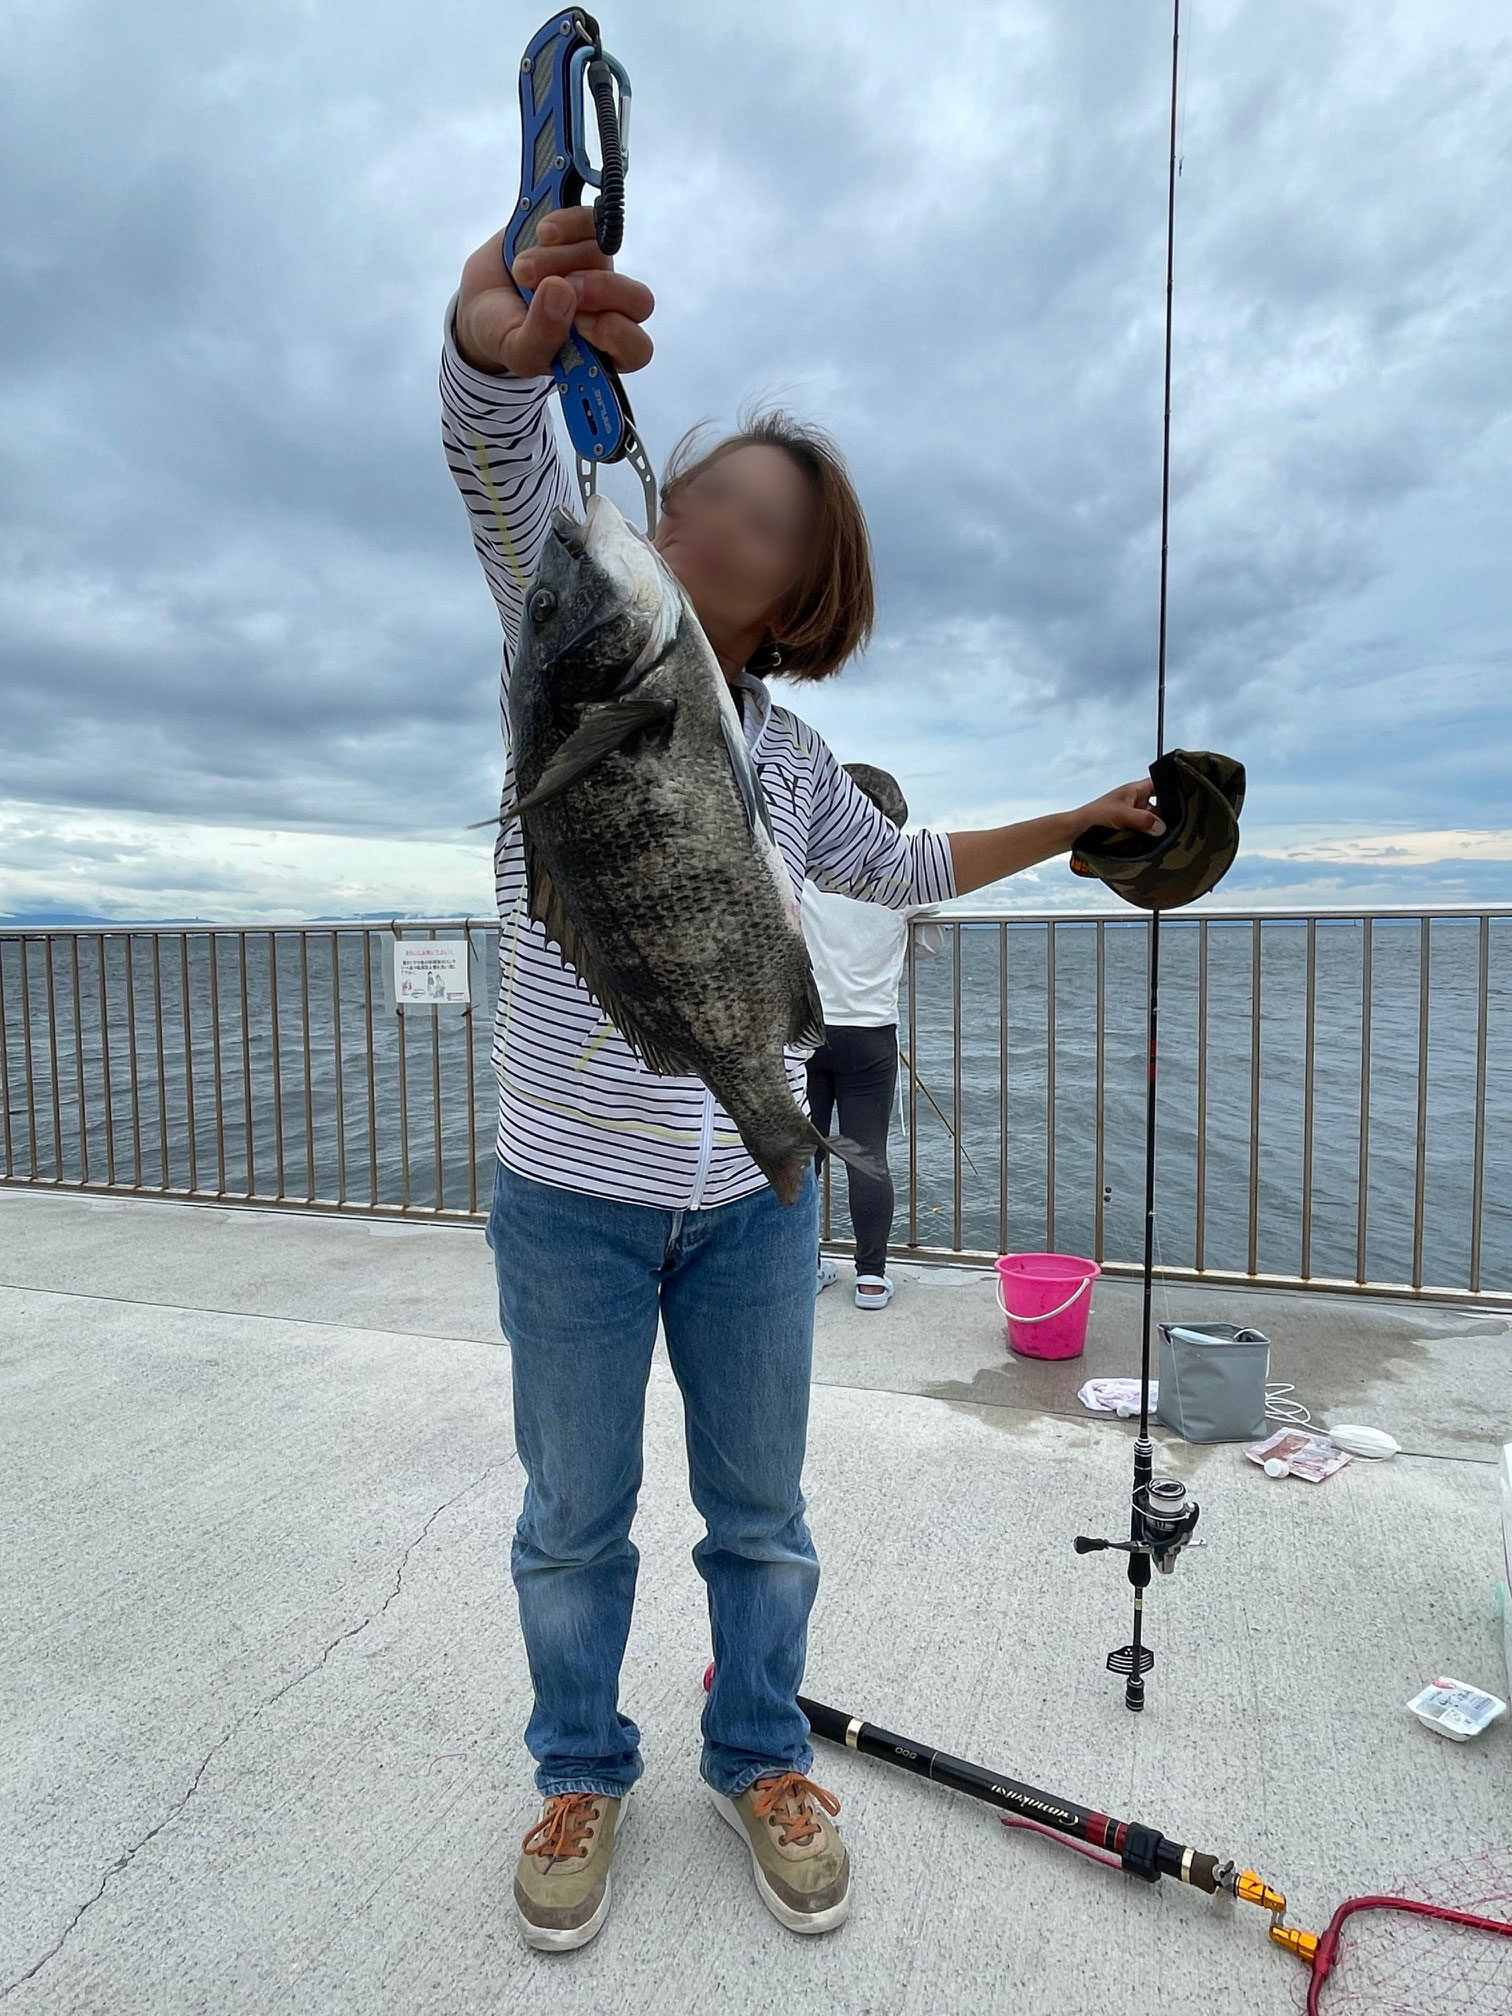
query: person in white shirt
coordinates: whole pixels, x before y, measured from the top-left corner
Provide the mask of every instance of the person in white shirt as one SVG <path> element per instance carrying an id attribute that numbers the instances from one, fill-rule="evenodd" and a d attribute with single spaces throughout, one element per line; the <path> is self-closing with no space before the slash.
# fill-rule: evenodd
<path id="1" fill-rule="evenodd" d="M 856 1305 L 864 1309 L 881 1309 L 893 1298 L 893 1284 L 886 1273 L 886 1254 L 895 1212 L 895 1190 L 887 1164 L 887 1143 L 899 1061 L 897 1021 L 899 991 L 912 921 L 934 916 L 933 905 L 896 909 L 825 890 L 809 878 L 802 889 L 802 922 L 825 1015 L 826 1041 L 807 1061 L 808 1100 L 817 1131 L 827 1136 L 837 1108 L 840 1133 L 866 1149 L 884 1173 L 878 1178 L 847 1165 L 848 1202 L 855 1236 Z M 861 762 L 843 766 L 864 795 L 899 829 L 907 825 L 908 805 L 899 783 L 889 772 Z M 943 947 L 943 927 L 927 923 L 917 933 L 918 950 L 935 954 Z M 835 1261 L 819 1256 L 815 1294 L 838 1278 Z"/>

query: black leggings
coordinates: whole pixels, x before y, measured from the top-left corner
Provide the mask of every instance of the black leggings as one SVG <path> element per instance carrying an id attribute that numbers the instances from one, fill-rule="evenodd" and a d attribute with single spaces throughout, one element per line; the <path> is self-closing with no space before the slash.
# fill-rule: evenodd
<path id="1" fill-rule="evenodd" d="M 868 1151 L 885 1171 L 887 1163 L 887 1144 L 898 1062 L 896 1026 L 881 1027 L 830 1027 L 826 1042 L 807 1061 L 808 1094 L 814 1124 L 821 1134 L 828 1135 L 838 1106 L 838 1132 Z M 856 1234 L 857 1274 L 883 1275 L 894 1215 L 895 1195 L 891 1175 L 873 1179 L 846 1165 L 850 1217 Z"/>

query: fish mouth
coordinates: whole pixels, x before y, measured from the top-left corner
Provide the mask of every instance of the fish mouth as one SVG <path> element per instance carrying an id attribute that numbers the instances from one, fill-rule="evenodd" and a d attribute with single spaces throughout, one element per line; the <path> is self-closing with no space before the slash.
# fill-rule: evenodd
<path id="1" fill-rule="evenodd" d="M 552 517 L 551 536 L 561 544 L 572 558 L 579 559 L 586 553 L 589 535 L 589 523 L 577 519 L 564 507 L 558 507 Z M 592 503 L 595 499 L 590 501 L 589 510 L 591 515 Z"/>
<path id="2" fill-rule="evenodd" d="M 557 644 L 552 660 L 575 655 L 597 634 L 622 621 L 637 634 L 618 690 L 627 690 L 665 658 L 676 642 L 684 610 L 683 591 L 652 543 L 631 528 L 609 498 L 596 492 L 588 498 L 582 520 L 560 505 L 551 515 L 548 553 L 558 555 L 556 574 L 564 567 L 587 606 L 577 632 Z"/>

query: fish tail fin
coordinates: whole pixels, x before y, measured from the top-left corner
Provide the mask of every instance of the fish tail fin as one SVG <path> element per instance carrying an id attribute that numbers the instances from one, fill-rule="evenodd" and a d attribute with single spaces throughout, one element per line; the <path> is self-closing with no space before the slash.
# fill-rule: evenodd
<path id="1" fill-rule="evenodd" d="M 831 1152 L 862 1174 L 878 1181 L 885 1180 L 888 1173 L 885 1163 L 872 1152 L 843 1136 L 823 1137 L 810 1126 L 807 1141 L 799 1146 L 788 1142 L 765 1152 L 753 1152 L 753 1157 L 784 1204 L 791 1205 L 796 1201 L 808 1171 L 814 1167 L 816 1152 Z"/>
<path id="2" fill-rule="evenodd" d="M 810 1172 L 814 1171 L 816 1154 L 821 1146 L 821 1136 L 795 1107 L 779 1124 L 744 1134 L 747 1149 L 783 1204 L 789 1206 L 795 1203 Z"/>
<path id="3" fill-rule="evenodd" d="M 807 1174 L 814 1166 L 813 1151 L 804 1149 L 789 1153 L 777 1159 L 758 1158 L 758 1163 L 783 1205 L 790 1206 L 796 1202 Z"/>
<path id="4" fill-rule="evenodd" d="M 834 1154 L 859 1173 L 877 1181 L 886 1181 L 889 1172 L 884 1158 L 845 1137 L 844 1136 L 820 1137 L 823 1149 Z"/>

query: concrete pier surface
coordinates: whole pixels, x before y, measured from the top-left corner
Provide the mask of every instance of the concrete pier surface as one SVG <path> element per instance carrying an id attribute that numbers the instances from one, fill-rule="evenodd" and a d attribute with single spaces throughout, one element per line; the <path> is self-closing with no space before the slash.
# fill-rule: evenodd
<path id="1" fill-rule="evenodd" d="M 1103 1872 L 1055 1844 L 1002 1828 L 990 1808 L 853 1753 L 819 1745 L 813 1776 L 837 1794 L 855 1875 L 852 1919 L 828 1938 L 796 1939 L 760 1906 L 742 1847 L 707 1803 L 695 1772 L 708 1617 L 689 1553 L 702 1528 L 688 1499 L 678 1391 L 659 1350 L 649 1394 L 638 1605 L 621 1687 L 647 1756 L 616 1860 L 616 1902 L 601 1937 L 576 1955 L 536 1956 L 519 1942 L 509 1888 L 521 1836 L 540 1808 L 521 1739 L 530 1693 L 508 1565 L 521 1485 L 489 1252 L 476 1229 L 50 1193 L 0 1192 L 0 1430 L 3 1434 L 3 1866 L 0 1870 L 0 2005 L 14 2014 L 409 2016 L 572 2006 L 612 2015 L 781 2009 L 879 2016 L 945 2011 L 1212 2012 L 1300 2008 L 1304 1971 L 1266 1942 L 1264 1916 Z M 1100 1281 L 1085 1358 L 1052 1366 L 1010 1357 L 988 1274 L 899 1264 L 888 1310 L 856 1310 L 848 1268 L 819 1301 L 806 1496 L 824 1574 L 811 1628 L 806 1692 L 848 1712 L 1260 1870 L 1315 1930 L 1345 1895 L 1404 1883 L 1427 1890 L 1467 1862 L 1483 1895 L 1512 1896 L 1512 1716 L 1467 1745 L 1442 1740 L 1403 1708 L 1437 1674 L 1507 1694 L 1498 1609 L 1497 1447 L 1512 1438 L 1512 1321 L 1501 1311 L 1295 1293 L 1172 1287 L 1159 1315 L 1259 1324 L 1314 1418 L 1385 1427 L 1405 1452 L 1315 1485 L 1267 1479 L 1233 1447 L 1191 1448 L 1159 1431 L 1159 1463 L 1190 1480 L 1204 1538 L 1147 1600 L 1156 1664 L 1145 1715 L 1130 1716 L 1103 1660 L 1130 1627 L 1122 1556 L 1074 1556 L 1074 1533 L 1126 1531 L 1132 1426 L 1083 1412 L 1075 1390 L 1088 1375 L 1138 1371 L 1139 1284 Z"/>

